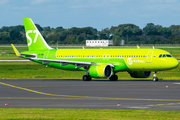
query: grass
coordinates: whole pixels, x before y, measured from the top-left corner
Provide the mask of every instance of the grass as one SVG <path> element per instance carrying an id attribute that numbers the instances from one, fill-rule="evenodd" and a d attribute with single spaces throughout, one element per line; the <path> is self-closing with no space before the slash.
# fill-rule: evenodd
<path id="1" fill-rule="evenodd" d="M 109 120 L 115 120 L 119 119 L 126 120 L 145 120 L 158 119 L 156 120 L 176 119 L 176 120 L 180 119 L 180 111 L 161 111 L 141 110 L 132 110 L 104 109 L 33 109 L 35 108 L 31 109 L 13 108 L 3 109 L 1 107 L 0 112 L 0 119 L 44 119 L 60 119 L 73 120 L 82 119 L 86 119 Z"/>
<path id="2" fill-rule="evenodd" d="M 0 79 L 4 78 L 5 79 L 11 78 L 12 79 L 18 78 L 22 79 L 26 78 L 25 79 L 31 78 L 30 79 L 36 78 L 34 79 L 82 79 L 82 76 L 86 74 L 85 73 L 84 71 L 70 71 L 58 69 L 57 68 L 47 67 L 44 65 L 32 62 L 0 62 Z M 159 71 L 158 74 L 157 73 L 159 79 L 180 79 L 180 66 L 175 69 L 166 71 Z M 117 74 L 120 80 L 121 79 L 134 79 L 136 78 L 131 78 L 129 74 L 126 72 L 119 72 Z M 152 79 L 153 76 L 151 76 L 151 77 L 147 79 Z"/>

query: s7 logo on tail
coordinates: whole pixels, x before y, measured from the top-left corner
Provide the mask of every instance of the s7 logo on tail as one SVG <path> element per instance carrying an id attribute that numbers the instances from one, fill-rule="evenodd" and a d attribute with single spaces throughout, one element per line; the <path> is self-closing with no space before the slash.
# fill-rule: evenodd
<path id="1" fill-rule="evenodd" d="M 32 39 L 29 35 L 29 33 L 36 33 L 34 40 L 34 43 L 36 43 L 39 32 L 38 30 L 29 30 L 26 32 L 26 36 L 27 38 L 30 42 L 28 44 L 29 47 L 32 43 Z"/>

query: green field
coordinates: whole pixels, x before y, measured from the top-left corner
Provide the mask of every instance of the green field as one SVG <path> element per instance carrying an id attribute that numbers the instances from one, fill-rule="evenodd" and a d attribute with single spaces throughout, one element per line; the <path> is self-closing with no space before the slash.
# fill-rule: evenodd
<path id="1" fill-rule="evenodd" d="M 55 119 L 72 120 L 87 119 L 96 120 L 94 119 L 101 120 L 118 120 L 116 119 L 123 120 L 167 120 L 179 120 L 180 118 L 180 111 L 161 111 L 141 110 L 129 110 L 101 109 L 33 109 L 27 109 L 17 108 L 19 109 L 14 108 L 2 109 L 1 107 L 0 112 L 0 119 L 32 119 Z"/>
<path id="2" fill-rule="evenodd" d="M 70 71 L 58 69 L 50 67 L 46 67 L 45 65 L 37 64 L 39 63 L 29 62 L 0 62 L 0 79 L 5 78 L 3 79 L 14 78 L 12 79 L 18 78 L 22 79 L 25 78 L 29 78 L 34 79 L 32 78 L 38 79 L 42 79 L 40 78 L 47 79 L 82 79 L 82 76 L 86 74 L 85 73 L 84 71 Z M 157 75 L 159 79 L 165 79 L 163 80 L 170 79 L 180 79 L 180 66 L 175 69 L 166 71 L 159 71 Z M 120 72 L 118 73 L 117 74 L 119 78 L 120 79 L 134 79 L 136 78 L 131 78 L 129 74 L 126 72 Z M 152 79 L 152 74 L 151 77 L 146 79 Z M 138 79 L 140 79 L 139 77 Z M 141 79 L 143 79 L 142 77 Z"/>

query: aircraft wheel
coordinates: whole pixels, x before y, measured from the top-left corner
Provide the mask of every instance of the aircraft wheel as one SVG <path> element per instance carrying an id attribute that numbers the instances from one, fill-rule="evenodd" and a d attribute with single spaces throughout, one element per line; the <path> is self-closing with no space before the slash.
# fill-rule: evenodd
<path id="1" fill-rule="evenodd" d="M 92 79 L 90 75 L 84 75 L 83 77 L 83 81 L 91 81 L 91 79 Z"/>
<path id="2" fill-rule="evenodd" d="M 153 79 L 154 83 L 156 81 L 158 81 L 158 77 L 154 77 Z"/>
<path id="3" fill-rule="evenodd" d="M 118 76 L 117 75 L 113 75 L 108 79 L 111 81 L 117 81 L 118 80 Z"/>
<path id="4" fill-rule="evenodd" d="M 91 81 L 92 79 L 92 78 L 89 74 L 88 76 L 88 81 Z"/>

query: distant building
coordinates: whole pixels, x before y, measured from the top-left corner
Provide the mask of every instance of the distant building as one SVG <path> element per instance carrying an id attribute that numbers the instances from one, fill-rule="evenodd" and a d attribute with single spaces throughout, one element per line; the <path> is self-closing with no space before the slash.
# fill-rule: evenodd
<path id="1" fill-rule="evenodd" d="M 113 45 L 113 40 L 86 40 L 86 46 L 93 46 L 91 47 L 100 46 L 106 46 Z"/>

